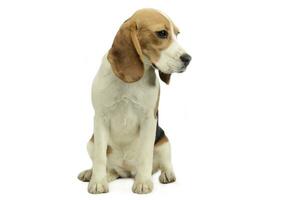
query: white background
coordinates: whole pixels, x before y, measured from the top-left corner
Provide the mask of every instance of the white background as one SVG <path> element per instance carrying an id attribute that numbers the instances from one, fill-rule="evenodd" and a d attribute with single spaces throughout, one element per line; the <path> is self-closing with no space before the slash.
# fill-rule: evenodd
<path id="1" fill-rule="evenodd" d="M 20 1 L 0 1 L 0 180 L 0 199 L 167 199 L 204 199 L 255 200 L 278 199 L 291 200 L 300 198 L 300 77 L 300 7 L 297 1 L 266 1 L 262 0 L 242 1 L 153 1 L 111 1 L 64 0 L 48 1 Z M 152 194 L 141 196 L 131 193 L 132 180 L 118 180 L 110 184 L 110 193 L 102 195 L 91 195 L 87 193 L 87 184 L 77 180 L 77 174 L 91 165 L 85 146 L 92 133 L 93 111 L 90 98 L 91 83 L 100 63 L 102 55 L 109 49 L 118 27 L 137 9 L 146 7 L 158 8 L 169 15 L 181 30 L 178 40 L 194 58 L 185 73 L 173 75 L 170 86 L 162 85 L 160 112 L 160 123 L 167 133 L 172 145 L 173 162 L 178 182 L 168 185 L 158 184 L 158 173 L 154 177 L 154 190 Z"/>

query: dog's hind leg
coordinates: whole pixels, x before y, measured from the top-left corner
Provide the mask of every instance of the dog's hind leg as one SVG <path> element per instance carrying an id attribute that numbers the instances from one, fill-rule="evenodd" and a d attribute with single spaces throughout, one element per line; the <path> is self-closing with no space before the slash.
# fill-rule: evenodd
<path id="1" fill-rule="evenodd" d="M 79 173 L 78 178 L 80 180 L 84 182 L 89 182 L 91 178 L 92 174 L 92 170 L 90 169 L 86 169 L 88 170 L 85 170 Z"/>
<path id="2" fill-rule="evenodd" d="M 79 173 L 78 178 L 80 180 L 84 182 L 89 182 L 91 178 L 92 174 L 92 169 L 89 169 L 85 170 Z M 87 144 L 87 150 L 90 157 L 92 160 L 92 154 L 94 143 L 94 135 L 92 135 L 92 136 L 88 143 Z"/>
<path id="3" fill-rule="evenodd" d="M 92 174 L 92 169 L 88 169 L 83 171 L 78 175 L 78 179 L 84 182 L 89 182 L 91 178 Z M 108 170 L 107 173 L 107 181 L 110 182 L 111 182 L 119 178 L 120 176 L 113 170 Z"/>
<path id="4" fill-rule="evenodd" d="M 160 173 L 159 181 L 164 184 L 175 182 L 176 178 L 173 169 L 171 161 L 171 157 L 170 144 L 163 130 L 158 126 L 158 127 L 162 133 L 161 132 L 162 136 L 155 142 L 154 151 L 153 171 L 154 174 L 156 170 L 161 170 L 161 175 Z"/>

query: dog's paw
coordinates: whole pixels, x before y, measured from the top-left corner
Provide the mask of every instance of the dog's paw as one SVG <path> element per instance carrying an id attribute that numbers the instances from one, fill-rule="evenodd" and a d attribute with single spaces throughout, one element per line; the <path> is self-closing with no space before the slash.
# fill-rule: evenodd
<path id="1" fill-rule="evenodd" d="M 106 178 L 106 177 L 100 181 L 95 180 L 92 178 L 89 183 L 88 188 L 88 192 L 92 194 L 94 194 L 107 193 L 108 191 L 108 184 Z"/>
<path id="2" fill-rule="evenodd" d="M 134 193 L 141 194 L 145 194 L 150 193 L 153 189 L 153 184 L 151 180 L 146 181 L 142 182 L 143 181 L 138 181 L 136 180 L 133 185 L 132 190 Z"/>
<path id="3" fill-rule="evenodd" d="M 78 179 L 84 182 L 89 182 L 91 178 L 92 174 L 92 170 L 90 169 L 82 171 L 78 176 Z"/>
<path id="4" fill-rule="evenodd" d="M 175 175 L 173 171 L 162 171 L 160 176 L 159 179 L 160 183 L 165 184 L 171 183 L 176 181 L 176 179 Z"/>

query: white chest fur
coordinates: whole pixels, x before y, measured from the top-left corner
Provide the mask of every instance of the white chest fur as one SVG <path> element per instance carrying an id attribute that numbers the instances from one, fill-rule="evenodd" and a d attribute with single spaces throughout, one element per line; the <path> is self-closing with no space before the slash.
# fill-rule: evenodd
<path id="1" fill-rule="evenodd" d="M 110 130 L 110 139 L 116 143 L 120 144 L 123 143 L 128 143 L 136 138 L 140 125 L 147 116 L 155 116 L 155 111 L 159 94 L 159 82 L 156 76 L 153 68 L 149 66 L 145 66 L 145 72 L 143 77 L 139 81 L 132 83 L 126 83 L 121 80 L 112 72 L 110 64 L 105 56 L 104 56 L 101 68 L 99 70 L 93 82 L 92 94 L 92 98 L 95 114 L 104 118 Z"/>

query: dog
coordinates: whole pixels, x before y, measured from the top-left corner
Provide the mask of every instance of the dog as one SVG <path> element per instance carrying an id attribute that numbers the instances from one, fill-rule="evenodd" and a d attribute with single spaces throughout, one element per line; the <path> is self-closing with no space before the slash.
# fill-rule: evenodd
<path id="1" fill-rule="evenodd" d="M 159 80 L 154 70 L 158 70 L 159 78 L 168 85 L 172 73 L 176 72 L 180 73 L 185 71 L 192 57 L 179 45 L 176 38 L 179 33 L 178 29 L 168 16 L 154 9 L 140 9 L 122 24 L 115 37 L 111 48 L 102 60 L 102 64 L 93 82 L 92 91 L 92 103 L 95 111 L 94 122 L 94 132 L 87 145 L 88 152 L 92 162 L 92 168 L 81 172 L 78 177 L 82 181 L 89 182 L 88 192 L 94 194 L 108 192 L 108 183 L 118 178 L 134 177 L 134 183 L 132 189 L 134 193 L 143 194 L 151 192 L 154 187 L 151 179 L 152 174 L 159 170 L 161 171 L 159 179 L 162 184 L 170 183 L 176 180 L 171 161 L 170 144 L 164 131 L 158 124 L 158 110 L 160 91 Z"/>

